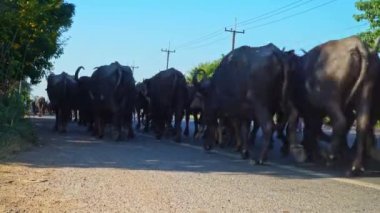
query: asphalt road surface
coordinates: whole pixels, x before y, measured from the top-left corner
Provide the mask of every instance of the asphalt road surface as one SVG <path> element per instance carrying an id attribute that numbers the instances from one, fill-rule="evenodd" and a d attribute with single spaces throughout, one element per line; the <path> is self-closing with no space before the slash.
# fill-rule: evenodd
<path id="1" fill-rule="evenodd" d="M 277 146 L 271 151 L 269 163 L 265 166 L 252 165 L 249 160 L 241 160 L 240 155 L 228 149 L 224 150 L 218 149 L 208 152 L 203 151 L 198 140 L 185 139 L 183 143 L 178 144 L 166 139 L 157 142 L 152 136 L 138 133 L 136 139 L 114 143 L 110 138 L 110 133 L 102 140 L 95 139 L 83 128 L 71 122 L 67 134 L 59 134 L 51 131 L 54 120 L 49 118 L 31 118 L 37 129 L 41 145 L 25 152 L 20 153 L 0 162 L 0 212 L 7 212 L 380 212 L 380 177 L 376 169 L 368 171 L 365 177 L 348 179 L 343 177 L 344 168 L 328 168 L 311 164 L 297 164 L 290 158 L 282 158 L 279 154 Z"/>

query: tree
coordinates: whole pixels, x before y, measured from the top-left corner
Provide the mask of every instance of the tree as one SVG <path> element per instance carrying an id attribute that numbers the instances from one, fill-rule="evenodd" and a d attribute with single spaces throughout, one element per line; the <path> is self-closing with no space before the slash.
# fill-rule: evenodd
<path id="1" fill-rule="evenodd" d="M 359 34 L 359 35 L 363 40 L 364 41 L 372 46 L 373 46 L 375 39 L 380 36 L 380 0 L 360 0 L 355 3 L 356 8 L 362 12 L 363 13 L 354 15 L 354 19 L 359 22 L 364 21 L 368 21 L 370 25 L 369 29 L 366 31 Z"/>
<path id="2" fill-rule="evenodd" d="M 207 77 L 211 77 L 214 73 L 216 69 L 219 65 L 221 61 L 221 59 L 219 59 L 209 62 L 202 63 L 195 67 L 189 72 L 187 73 L 186 77 L 186 81 L 190 83 L 192 80 L 194 74 L 196 70 L 201 69 L 205 71 L 207 76 Z"/>
<path id="3" fill-rule="evenodd" d="M 68 30 L 71 26 L 75 8 L 73 4 L 66 3 L 62 0 L 1 0 L 0 3 L 0 38 L 0 96 L 8 93 L 12 84 L 16 81 L 22 81 L 29 77 L 32 84 L 38 83 L 48 70 L 52 68 L 51 59 L 59 57 L 63 52 L 63 44 L 62 33 Z"/>

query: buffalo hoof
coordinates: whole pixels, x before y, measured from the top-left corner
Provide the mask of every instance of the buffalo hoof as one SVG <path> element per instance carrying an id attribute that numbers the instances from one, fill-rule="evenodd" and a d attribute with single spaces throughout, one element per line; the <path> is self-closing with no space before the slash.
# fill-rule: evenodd
<path id="1" fill-rule="evenodd" d="M 326 149 L 321 149 L 320 151 L 320 155 L 327 163 L 332 165 L 334 161 L 335 162 L 337 160 L 337 156 L 333 154 L 332 153 L 330 150 Z"/>
<path id="2" fill-rule="evenodd" d="M 162 135 L 160 134 L 159 134 L 155 136 L 157 140 L 161 140 L 162 139 Z"/>
<path id="3" fill-rule="evenodd" d="M 235 148 L 236 153 L 237 152 L 241 152 L 242 151 L 242 147 L 239 145 L 238 144 Z"/>
<path id="4" fill-rule="evenodd" d="M 264 160 L 260 159 L 261 160 L 256 160 L 255 163 L 255 165 L 264 165 Z"/>
<path id="5" fill-rule="evenodd" d="M 250 155 L 248 150 L 243 150 L 241 153 L 242 160 L 243 159 L 245 160 L 248 159 Z"/>
<path id="6" fill-rule="evenodd" d="M 272 139 L 269 144 L 269 150 L 273 150 L 274 146 L 273 143 L 274 143 Z"/>
<path id="7" fill-rule="evenodd" d="M 178 136 L 175 136 L 174 140 L 176 143 L 180 143 L 181 141 L 181 136 L 177 135 Z"/>
<path id="8" fill-rule="evenodd" d="M 282 157 L 287 157 L 289 155 L 290 149 L 289 151 L 289 146 L 286 146 L 284 145 L 282 146 L 280 152 L 281 150 Z"/>
<path id="9" fill-rule="evenodd" d="M 135 135 L 133 132 L 129 132 L 131 133 L 128 133 L 127 137 L 129 138 L 127 139 L 132 139 L 136 136 Z"/>
<path id="10" fill-rule="evenodd" d="M 206 151 L 210 151 L 212 148 L 212 146 L 208 144 L 205 143 L 203 146 Z"/>
<path id="11" fill-rule="evenodd" d="M 351 170 L 347 171 L 346 174 L 347 177 L 357 177 L 362 175 L 365 171 L 364 167 L 357 168 L 353 167 L 352 166 Z"/>
<path id="12" fill-rule="evenodd" d="M 226 143 L 219 143 L 219 148 L 224 149 L 226 147 Z"/>
<path id="13" fill-rule="evenodd" d="M 199 140 L 203 138 L 202 134 L 199 132 L 198 132 L 194 134 L 194 138 L 197 140 Z"/>
<path id="14" fill-rule="evenodd" d="M 183 134 L 186 136 L 189 136 L 189 130 L 187 129 L 185 129 Z"/>
<path id="15" fill-rule="evenodd" d="M 116 141 L 121 141 L 121 134 L 116 134 L 113 136 L 113 140 Z"/>
<path id="16" fill-rule="evenodd" d="M 292 155 L 297 162 L 305 162 L 307 158 L 307 156 L 306 152 L 303 147 L 302 145 L 295 145 L 290 147 L 290 152 L 291 150 Z"/>

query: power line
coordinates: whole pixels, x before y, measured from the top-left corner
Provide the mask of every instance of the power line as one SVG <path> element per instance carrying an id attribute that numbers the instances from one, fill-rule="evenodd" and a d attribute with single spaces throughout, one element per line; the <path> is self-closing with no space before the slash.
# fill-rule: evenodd
<path id="1" fill-rule="evenodd" d="M 332 3 L 339 0 L 332 0 L 324 3 L 300 12 L 292 14 L 293 15 L 286 16 L 279 19 L 274 20 L 269 22 L 258 25 L 253 26 L 246 29 L 246 30 L 258 28 L 272 24 L 283 21 L 296 16 L 303 14 L 308 12 L 319 8 Z"/>
<path id="2" fill-rule="evenodd" d="M 242 26 L 249 25 L 256 22 L 265 20 L 294 9 L 314 1 L 315 0 L 309 0 L 303 3 L 303 0 L 299 0 L 290 3 L 274 10 L 270 11 L 255 17 L 242 21 L 237 23 L 236 26 Z M 319 8 L 337 1 L 338 0 L 333 0 L 326 2 L 310 8 L 290 15 L 271 21 L 261 24 L 246 28 L 248 30 L 265 26 L 279 22 L 308 12 Z M 182 45 L 181 44 L 182 48 L 196 45 L 196 44 L 218 36 L 223 33 L 219 30 L 212 33 L 206 35 L 197 39 L 187 42 Z M 207 44 L 203 45 L 194 47 L 196 48 L 190 48 L 193 49 L 207 46 Z M 209 43 L 212 44 L 223 39 L 219 39 Z"/>
<path id="3" fill-rule="evenodd" d="M 217 36 L 218 36 L 224 32 L 225 28 L 219 28 L 219 29 L 211 33 L 209 33 L 195 39 L 177 45 L 176 49 L 182 49 L 185 47 L 191 46 L 198 43 L 203 42 L 206 40 L 208 40 L 216 37 Z M 306 2 L 302 2 L 304 0 L 298 0 L 293 2 L 292 2 L 283 6 L 265 13 L 260 15 L 246 20 L 238 23 L 236 24 L 239 25 L 245 24 L 251 21 L 256 19 L 261 18 L 264 16 L 270 15 L 270 14 L 286 8 L 293 5 L 301 2 L 303 3 L 300 5 L 296 5 L 297 7 L 307 3 L 314 0 L 310 0 Z M 235 25 L 229 25 L 231 26 L 227 26 L 227 28 L 234 26 Z M 295 8 L 291 8 L 289 9 L 293 9 Z M 269 18 L 271 17 L 266 17 Z"/>
<path id="4" fill-rule="evenodd" d="M 185 47 L 191 46 L 200 42 L 204 42 L 204 41 L 215 37 L 220 35 L 220 33 L 221 35 L 224 29 L 222 28 L 218 30 L 211 33 L 205 35 L 198 38 L 181 44 L 176 47 L 176 49 L 181 49 Z"/>
<path id="5" fill-rule="evenodd" d="M 199 46 L 204 46 L 209 43 L 210 43 L 214 43 L 214 41 L 220 40 L 223 36 L 223 38 L 225 37 L 224 30 L 223 28 L 222 34 L 217 34 L 219 35 L 214 36 L 213 40 L 211 40 L 211 42 L 210 41 L 211 38 L 207 40 L 200 41 L 197 43 L 190 44 L 181 48 L 182 50 L 185 49 L 193 49 L 195 46 L 195 48 Z"/>
<path id="6" fill-rule="evenodd" d="M 229 36 L 225 36 L 222 38 L 218 39 L 211 42 L 209 42 L 205 44 L 200 45 L 189 48 L 185 48 L 190 50 L 197 49 L 204 47 L 209 46 L 215 43 L 226 40 L 230 37 Z"/>
<path id="7" fill-rule="evenodd" d="M 271 11 L 260 15 L 246 20 L 238 23 L 237 22 L 238 27 L 239 25 L 244 26 L 263 20 L 268 19 L 280 14 L 285 13 L 289 11 L 314 1 L 315 0 L 309 0 L 305 2 L 302 1 L 304 0 L 298 0 L 300 1 L 293 2 L 284 6 Z M 287 7 L 291 6 L 293 5 L 295 6 L 289 8 Z M 300 3 L 300 4 L 296 4 L 298 3 Z M 295 3 L 296 5 L 294 5 Z"/>
<path id="8" fill-rule="evenodd" d="M 343 30 L 348 30 L 355 29 L 368 25 L 368 23 L 363 23 L 361 24 L 360 24 L 348 27 Z"/>

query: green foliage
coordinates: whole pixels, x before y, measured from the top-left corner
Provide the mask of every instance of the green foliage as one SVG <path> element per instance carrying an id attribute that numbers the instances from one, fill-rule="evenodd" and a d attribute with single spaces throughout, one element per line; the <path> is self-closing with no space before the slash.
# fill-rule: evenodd
<path id="1" fill-rule="evenodd" d="M 219 59 L 209 62 L 202 63 L 195 67 L 189 72 L 188 72 L 186 76 L 186 80 L 189 84 L 191 82 L 194 74 L 196 70 L 201 69 L 205 71 L 207 76 L 207 77 L 211 77 L 214 73 L 216 69 L 219 65 L 221 61 L 221 59 Z"/>
<path id="2" fill-rule="evenodd" d="M 354 19 L 359 22 L 364 21 L 368 21 L 370 25 L 369 29 L 366 31 L 359 34 L 359 35 L 363 40 L 364 41 L 372 46 L 374 45 L 374 42 L 376 38 L 380 36 L 380 0 L 360 0 L 355 3 L 356 8 L 363 13 L 354 15 Z"/>
<path id="3" fill-rule="evenodd" d="M 0 131 L 4 131 L 11 128 L 19 121 L 24 117 L 26 107 L 25 107 L 23 102 L 19 94 L 18 93 L 14 93 L 7 96 L 3 96 L 0 100 Z"/>
<path id="4" fill-rule="evenodd" d="M 46 72 L 52 68 L 51 60 L 60 56 L 63 52 L 64 41 L 61 35 L 71 27 L 73 17 L 75 9 L 73 4 L 65 3 L 64 0 L 0 0 L 0 150 L 4 147 L 13 147 L 17 142 L 28 141 L 35 141 L 33 130 L 28 120 L 24 119 L 25 111 L 28 107 L 30 92 L 30 84 L 26 83 L 25 79 L 30 78 L 31 85 L 39 82 Z"/>
<path id="5" fill-rule="evenodd" d="M 36 143 L 37 139 L 29 120 L 24 118 L 26 107 L 25 107 L 20 94 L 17 91 L 9 95 L 1 97 L 0 102 L 0 158 L 1 158 L 12 152 L 20 150 L 32 144 Z"/>
<path id="6" fill-rule="evenodd" d="M 75 8 L 73 4 L 65 3 L 61 0 L 0 0 L 0 7 L 0 86 L 0 95 L 8 92 L 9 86 L 13 81 L 23 80 L 28 76 L 33 84 L 38 83 L 44 75 L 46 71 L 52 68 L 51 59 L 59 57 L 62 53 L 63 42 L 61 37 L 63 33 L 71 26 Z"/>

